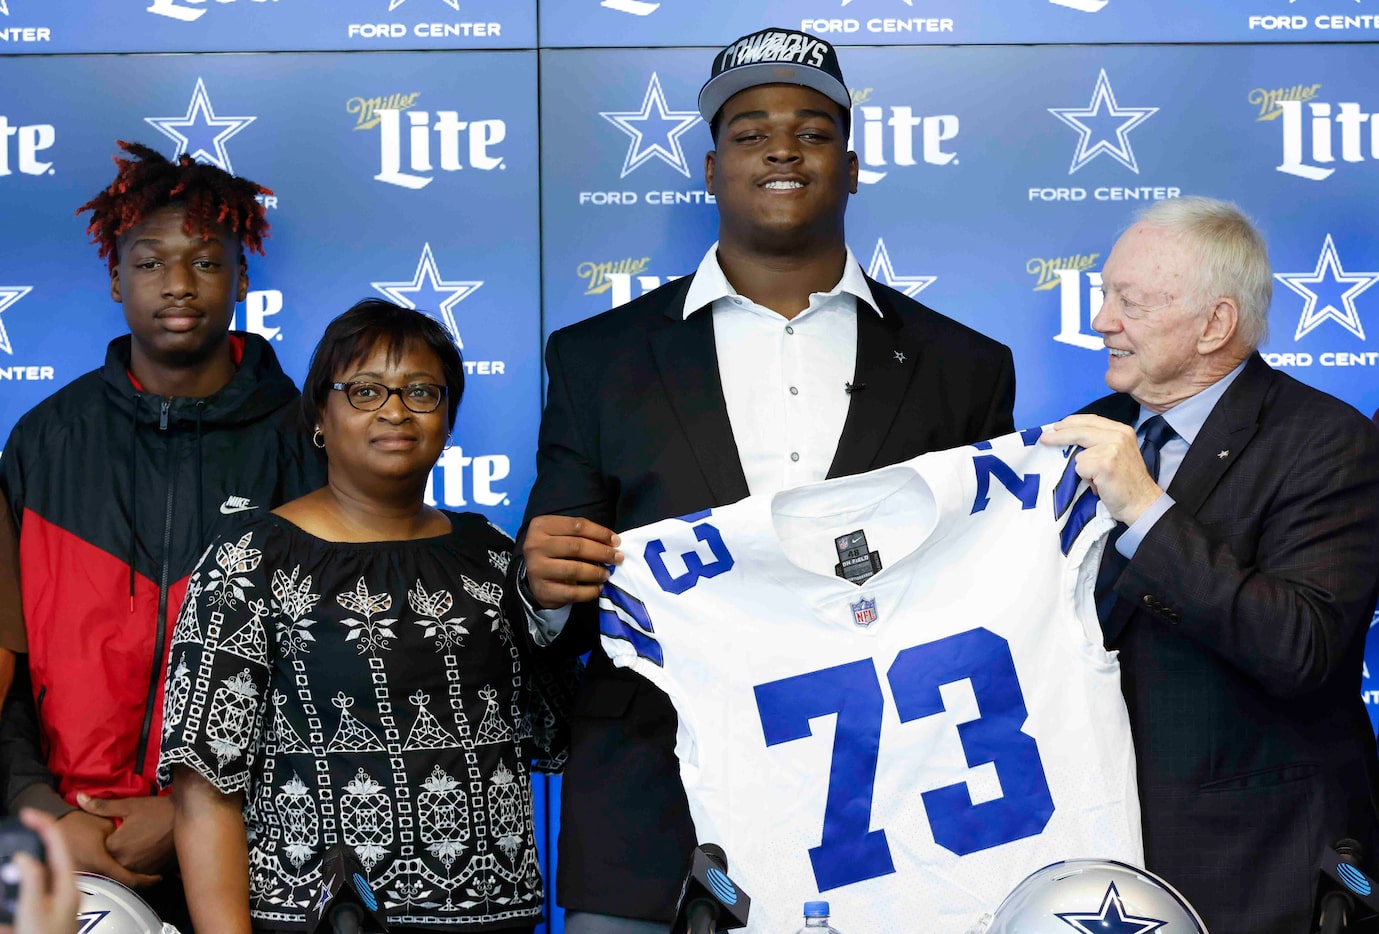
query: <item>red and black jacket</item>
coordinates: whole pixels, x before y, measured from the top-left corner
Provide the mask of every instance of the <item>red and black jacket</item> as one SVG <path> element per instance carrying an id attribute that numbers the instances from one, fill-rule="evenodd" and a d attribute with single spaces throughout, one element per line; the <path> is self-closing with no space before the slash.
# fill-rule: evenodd
<path id="1" fill-rule="evenodd" d="M 188 579 L 206 546 L 252 515 L 307 493 L 325 482 L 324 464 L 303 429 L 297 390 L 262 337 L 236 333 L 230 339 L 240 358 L 238 372 L 224 388 L 206 399 L 164 398 L 141 391 L 129 375 L 130 337 L 111 342 L 104 366 L 75 380 L 22 417 L 6 443 L 0 465 L 0 491 L 7 497 L 17 525 L 31 697 L 11 698 L 0 721 L 0 779 L 6 809 L 50 799 L 53 786 L 70 805 L 79 791 L 98 797 L 155 794 L 164 674 L 168 645 Z"/>

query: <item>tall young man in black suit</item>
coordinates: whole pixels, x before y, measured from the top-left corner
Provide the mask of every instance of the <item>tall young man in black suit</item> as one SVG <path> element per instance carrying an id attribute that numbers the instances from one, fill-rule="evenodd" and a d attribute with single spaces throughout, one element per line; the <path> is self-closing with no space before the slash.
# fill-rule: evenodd
<path id="1" fill-rule="evenodd" d="M 1118 240 L 1103 269 L 1105 304 L 1092 325 L 1104 336 L 1109 355 L 1106 381 L 1115 392 L 1045 432 L 1046 444 L 1084 446 L 1076 465 L 1122 528 L 1106 551 L 1098 584 L 1098 606 L 1108 647 L 1117 649 L 1136 751 L 1147 867 L 1167 879 L 1192 902 L 1213 934 L 1293 934 L 1316 929 L 1311 915 L 1321 849 L 1345 837 L 1357 839 L 1372 858 L 1379 843 L 1379 760 L 1360 692 L 1364 642 L 1379 590 L 1379 431 L 1357 410 L 1270 368 L 1256 351 L 1266 332 L 1272 280 L 1264 241 L 1234 206 L 1203 198 L 1158 202 Z"/>
<path id="2" fill-rule="evenodd" d="M 538 475 L 528 504 L 521 562 L 513 562 L 536 641 L 551 651 L 581 653 L 597 646 L 596 598 L 619 543 L 614 532 L 815 480 L 856 473 L 1013 430 L 1014 365 L 1008 349 L 866 277 L 844 241 L 847 196 L 857 191 L 858 158 L 847 150 L 851 103 L 832 46 L 802 33 L 773 28 L 739 40 L 718 55 L 699 101 L 717 147 L 706 156 L 706 184 L 719 203 L 719 238 L 695 273 L 617 309 L 553 334 L 546 349 L 549 387 L 538 452 Z M 676 717 L 666 696 L 595 650 L 575 711 L 571 752 L 563 787 L 557 892 L 571 934 L 663 934 L 696 838 L 674 756 Z"/>

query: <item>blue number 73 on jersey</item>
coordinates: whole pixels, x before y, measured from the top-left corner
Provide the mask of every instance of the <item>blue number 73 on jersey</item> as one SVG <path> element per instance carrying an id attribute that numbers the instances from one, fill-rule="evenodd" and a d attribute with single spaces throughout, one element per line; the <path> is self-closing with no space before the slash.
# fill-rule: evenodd
<path id="1" fill-rule="evenodd" d="M 1041 833 L 1055 810 L 1035 739 L 1021 731 L 1028 714 L 1007 641 L 983 627 L 900 651 L 886 674 L 902 724 L 945 711 L 939 686 L 969 678 L 982 716 L 957 727 L 969 767 L 992 763 L 1004 794 L 993 801 L 974 804 L 965 782 L 922 792 L 922 798 L 935 842 L 962 856 Z M 873 794 L 879 757 L 884 698 L 874 661 L 865 659 L 756 686 L 754 691 L 767 747 L 811 736 L 810 719 L 832 713 L 837 715 L 821 843 L 809 851 L 816 882 L 821 892 L 895 872 L 885 829 L 870 830 Z M 914 763 L 914 775 L 922 775 L 924 763 Z"/>

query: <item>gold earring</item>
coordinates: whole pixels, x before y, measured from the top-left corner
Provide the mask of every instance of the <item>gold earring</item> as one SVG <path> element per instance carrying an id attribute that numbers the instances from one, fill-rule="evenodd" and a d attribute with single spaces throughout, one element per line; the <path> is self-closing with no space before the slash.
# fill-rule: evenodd
<path id="1" fill-rule="evenodd" d="M 317 426 L 312 437 L 312 443 L 319 449 L 325 449 L 324 436 L 319 426 Z"/>

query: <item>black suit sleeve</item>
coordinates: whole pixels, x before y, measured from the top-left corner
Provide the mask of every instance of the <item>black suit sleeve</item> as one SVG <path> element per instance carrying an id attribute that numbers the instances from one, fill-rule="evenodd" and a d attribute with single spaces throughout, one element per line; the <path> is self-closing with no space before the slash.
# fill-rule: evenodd
<path id="1" fill-rule="evenodd" d="M 590 427 L 593 413 L 581 410 L 570 378 L 584 375 L 569 373 L 563 358 L 561 336 L 558 332 L 549 341 L 546 354 L 548 380 L 547 399 L 540 426 L 537 457 L 537 476 L 528 501 L 523 527 L 536 515 L 580 516 L 606 526 L 615 521 L 616 493 L 598 467 L 596 432 Z M 597 367 L 598 361 L 580 361 L 579 366 Z"/>
<path id="2" fill-rule="evenodd" d="M 1012 353 L 1008 347 L 1000 345 L 1000 363 L 994 380 L 991 401 L 979 434 L 974 440 L 985 440 L 1009 434 L 1016 430 L 1013 415 L 1016 388 L 1015 373 Z"/>
<path id="3" fill-rule="evenodd" d="M 1359 418 L 1323 421 L 1311 435 L 1290 445 L 1294 461 L 1283 470 L 1284 481 L 1268 502 L 1256 502 L 1244 494 L 1233 520 L 1240 528 L 1259 522 L 1252 554 L 1226 524 L 1208 528 L 1180 506 L 1171 507 L 1146 535 L 1116 586 L 1117 594 L 1157 611 L 1160 624 L 1174 626 L 1256 680 L 1270 694 L 1282 697 L 1298 696 L 1321 686 L 1341 670 L 1361 644 L 1374 608 L 1375 581 L 1379 576 L 1379 434 Z"/>
<path id="4" fill-rule="evenodd" d="M 591 426 L 593 414 L 580 404 L 577 386 L 588 374 L 567 369 L 563 336 L 559 332 L 551 336 L 546 349 L 547 397 L 539 432 L 536 479 L 527 504 L 522 530 L 518 537 L 519 548 L 529 522 L 538 515 L 560 515 L 581 517 L 611 528 L 616 520 L 617 491 L 598 467 L 596 430 Z M 548 648 L 563 654 L 581 654 L 596 647 L 597 633 L 596 603 L 576 604 L 564 629 Z M 582 367 L 597 367 L 599 362 L 586 360 L 575 363 Z"/>

